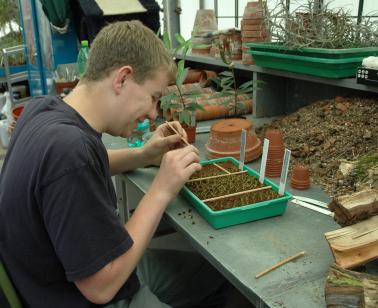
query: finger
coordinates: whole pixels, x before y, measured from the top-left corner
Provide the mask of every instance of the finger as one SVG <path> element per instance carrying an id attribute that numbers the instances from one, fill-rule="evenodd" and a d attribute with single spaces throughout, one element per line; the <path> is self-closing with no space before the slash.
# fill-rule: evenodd
<path id="1" fill-rule="evenodd" d="M 181 122 L 176 121 L 171 122 L 170 123 L 176 130 L 176 131 L 186 139 L 187 139 L 187 134 L 186 132 L 182 127 L 180 123 Z"/>
<path id="2" fill-rule="evenodd" d="M 180 164 L 185 168 L 187 168 L 190 164 L 195 163 L 199 163 L 200 160 L 198 155 L 194 152 L 193 151 L 188 153 L 180 159 Z"/>
<path id="3" fill-rule="evenodd" d="M 183 148 L 181 148 L 171 151 L 173 153 L 171 153 L 175 158 L 179 160 L 183 160 L 185 156 L 186 156 L 190 153 L 192 153 L 197 157 L 196 161 L 199 161 L 199 153 L 198 149 L 191 145 Z"/>
<path id="4" fill-rule="evenodd" d="M 163 143 L 161 143 L 163 147 L 170 147 L 176 144 L 181 142 L 181 139 L 182 137 L 176 134 L 168 136 L 164 137 L 163 136 L 162 142 Z"/>
<path id="5" fill-rule="evenodd" d="M 192 163 L 184 169 L 184 176 L 186 180 L 185 182 L 189 180 L 192 175 L 196 172 L 200 171 L 202 169 L 202 165 L 199 163 Z"/>

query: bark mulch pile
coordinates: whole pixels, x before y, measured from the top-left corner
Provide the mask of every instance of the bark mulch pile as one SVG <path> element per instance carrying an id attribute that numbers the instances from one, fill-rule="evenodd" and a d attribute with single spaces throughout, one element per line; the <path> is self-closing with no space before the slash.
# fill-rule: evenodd
<path id="1" fill-rule="evenodd" d="M 300 163 L 310 164 L 311 178 L 312 182 L 319 185 L 331 196 L 343 195 L 369 187 L 378 187 L 378 99 L 350 98 L 337 97 L 333 99 L 319 101 L 300 109 L 292 114 L 276 119 L 269 125 L 256 130 L 259 137 L 263 136 L 266 128 L 270 127 L 279 128 L 283 131 L 285 144 L 292 152 L 290 166 Z"/>

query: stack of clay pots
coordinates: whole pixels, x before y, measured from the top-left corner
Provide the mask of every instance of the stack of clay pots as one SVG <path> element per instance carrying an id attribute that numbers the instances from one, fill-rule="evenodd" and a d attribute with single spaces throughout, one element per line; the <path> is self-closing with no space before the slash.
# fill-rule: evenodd
<path id="1" fill-rule="evenodd" d="M 232 29 L 226 31 L 219 34 L 214 35 L 212 39 L 212 45 L 209 54 L 213 57 L 217 59 L 220 59 L 220 53 L 218 45 L 220 41 L 224 41 L 228 42 L 231 46 L 232 50 L 232 60 L 241 60 L 242 58 L 242 47 L 241 34 L 240 30 Z"/>
<path id="2" fill-rule="evenodd" d="M 295 165 L 292 172 L 291 183 L 292 188 L 304 190 L 309 188 L 310 184 L 309 166 L 307 165 Z"/>
<path id="3" fill-rule="evenodd" d="M 192 48 L 191 52 L 194 54 L 205 55 L 209 55 L 210 50 L 212 41 L 211 36 L 207 34 L 212 32 L 217 31 L 218 28 L 215 15 L 214 10 L 208 9 L 201 9 L 197 11 L 197 12 L 193 28 L 192 35 Z"/>
<path id="4" fill-rule="evenodd" d="M 277 129 L 268 129 L 265 134 L 265 138 L 269 139 L 269 146 L 267 159 L 265 175 L 269 177 L 279 177 L 281 174 L 281 172 L 283 161 L 285 146 L 284 147 L 283 136 L 281 130 Z"/>
<path id="5" fill-rule="evenodd" d="M 237 159 L 240 159 L 240 154 L 241 136 L 242 128 L 246 130 L 245 162 L 248 162 L 258 158 L 262 152 L 262 148 L 261 141 L 257 137 L 251 122 L 244 119 L 233 118 L 229 119 L 221 120 L 212 125 L 211 128 L 209 140 L 205 146 L 207 157 L 211 159 L 231 156 Z"/>
<path id="6" fill-rule="evenodd" d="M 245 44 L 247 43 L 268 41 L 270 37 L 266 26 L 265 19 L 266 13 L 267 11 L 266 2 L 258 1 L 247 2 L 241 23 L 242 47 L 242 60 L 243 64 L 249 65 L 254 63 L 252 57 L 249 53 L 249 48 Z"/>

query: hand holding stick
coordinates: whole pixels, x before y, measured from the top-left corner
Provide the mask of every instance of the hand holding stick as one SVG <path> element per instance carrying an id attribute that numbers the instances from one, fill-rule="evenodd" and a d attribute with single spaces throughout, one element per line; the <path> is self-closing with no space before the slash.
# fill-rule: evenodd
<path id="1" fill-rule="evenodd" d="M 305 251 L 303 251 L 293 256 L 289 257 L 267 269 L 257 274 L 255 277 L 257 279 L 264 275 L 281 266 L 289 262 L 294 260 L 295 259 L 304 255 L 305 255 Z"/>
<path id="2" fill-rule="evenodd" d="M 165 122 L 168 126 L 174 133 L 179 135 L 180 136 L 182 141 L 187 145 L 190 145 L 184 137 L 176 130 L 172 124 L 167 121 Z"/>

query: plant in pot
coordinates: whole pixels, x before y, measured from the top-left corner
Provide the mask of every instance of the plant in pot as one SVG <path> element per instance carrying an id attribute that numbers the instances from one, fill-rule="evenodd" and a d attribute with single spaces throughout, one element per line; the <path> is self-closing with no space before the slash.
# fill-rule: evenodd
<path id="1" fill-rule="evenodd" d="M 182 51 L 183 58 L 177 64 L 176 78 L 174 84 L 176 91 L 171 92 L 164 95 L 160 98 L 160 106 L 163 111 L 164 118 L 168 120 L 172 118 L 178 120 L 185 130 L 188 136 L 188 143 L 195 143 L 196 127 L 196 111 L 199 110 L 205 111 L 204 107 L 198 103 L 196 99 L 201 95 L 196 90 L 188 91 L 183 91 L 182 86 L 190 68 L 185 68 L 185 56 L 191 45 L 191 40 L 185 40 L 178 32 L 175 36 L 179 44 L 175 49 L 172 48 L 172 44 L 168 34 L 165 32 L 163 36 L 163 43 L 173 56 L 178 52 Z"/>
<path id="2" fill-rule="evenodd" d="M 294 9 L 289 8 L 287 1 L 279 0 L 274 8 L 270 10 L 267 20 L 274 43 L 266 43 L 256 42 L 247 44 L 257 65 L 270 68 L 329 78 L 342 78 L 355 76 L 357 68 L 365 57 L 378 55 L 378 25 L 371 16 L 360 16 L 356 19 L 352 13 L 342 8 L 330 8 L 330 2 L 308 0 Z"/>
<path id="3" fill-rule="evenodd" d="M 219 121 L 212 125 L 209 140 L 205 146 L 208 158 L 218 158 L 227 156 L 231 156 L 238 159 L 240 158 L 240 149 L 242 129 L 246 130 L 246 140 L 245 161 L 247 162 L 256 159 L 261 155 L 262 149 L 261 142 L 257 137 L 254 131 L 251 121 L 237 116 L 240 111 L 248 110 L 248 103 L 252 104 L 250 94 L 257 89 L 257 83 L 252 80 L 245 82 L 238 87 L 235 74 L 235 66 L 232 59 L 233 49 L 233 43 L 226 37 L 219 41 L 218 45 L 222 61 L 226 64 L 229 70 L 225 72 L 220 73 L 218 77 L 212 78 L 212 80 L 221 90 L 214 96 L 219 97 L 221 104 L 225 104 L 230 109 L 229 118 Z"/>
<path id="4" fill-rule="evenodd" d="M 211 79 L 217 86 L 220 90 L 215 96 L 224 98 L 223 103 L 229 107 L 229 117 L 237 117 L 240 113 L 244 113 L 249 111 L 250 96 L 253 91 L 257 90 L 256 81 L 250 80 L 238 86 L 235 71 L 235 65 L 233 61 L 234 43 L 229 37 L 225 37 L 218 41 L 218 46 L 221 59 L 228 67 L 228 71 L 221 72 L 218 76 Z"/>

